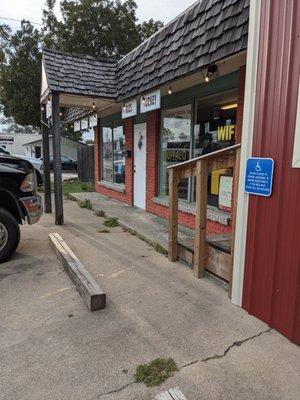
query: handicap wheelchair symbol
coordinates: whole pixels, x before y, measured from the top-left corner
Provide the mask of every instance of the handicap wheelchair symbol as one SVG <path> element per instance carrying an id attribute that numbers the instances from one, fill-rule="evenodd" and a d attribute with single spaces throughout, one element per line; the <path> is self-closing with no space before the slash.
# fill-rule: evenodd
<path id="1" fill-rule="evenodd" d="M 261 172 L 262 171 L 262 167 L 260 166 L 260 162 L 258 161 L 255 168 L 256 172 Z"/>

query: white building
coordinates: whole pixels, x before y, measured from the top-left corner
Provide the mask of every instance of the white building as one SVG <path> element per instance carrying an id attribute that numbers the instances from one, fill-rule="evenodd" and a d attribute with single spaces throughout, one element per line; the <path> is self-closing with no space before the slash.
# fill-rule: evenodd
<path id="1" fill-rule="evenodd" d="M 41 157 L 41 148 L 31 148 L 29 149 L 24 146 L 24 144 L 33 141 L 38 141 L 42 139 L 42 135 L 38 134 L 25 134 L 21 133 L 7 134 L 0 134 L 0 146 L 11 153 L 13 155 L 21 155 L 37 157 L 37 158 Z"/>
<path id="2" fill-rule="evenodd" d="M 78 147 L 85 146 L 86 146 L 86 144 L 67 138 L 62 136 L 61 139 L 61 154 L 65 156 L 67 156 L 77 161 L 77 151 Z M 41 158 L 43 150 L 43 145 L 41 137 L 37 140 L 31 141 L 24 144 L 23 146 L 25 150 L 28 154 L 36 154 L 37 152 L 37 148 L 41 153 Z M 50 135 L 49 139 L 50 155 L 53 155 L 52 144 L 52 138 Z"/>

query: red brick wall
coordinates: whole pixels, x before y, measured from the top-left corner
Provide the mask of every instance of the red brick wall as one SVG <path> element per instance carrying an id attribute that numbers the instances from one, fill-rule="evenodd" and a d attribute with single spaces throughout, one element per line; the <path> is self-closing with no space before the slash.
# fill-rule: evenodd
<path id="1" fill-rule="evenodd" d="M 95 130 L 95 190 L 99 193 L 109 197 L 111 197 L 124 202 L 128 204 L 133 205 L 133 157 L 130 158 L 126 158 L 125 167 L 125 180 L 126 182 L 125 193 L 120 193 L 116 191 L 102 186 L 98 183 L 101 179 L 101 168 L 100 157 L 101 153 L 100 138 L 100 129 L 98 126 Z M 133 119 L 129 118 L 124 121 L 125 145 L 126 149 L 131 151 L 133 156 Z"/>

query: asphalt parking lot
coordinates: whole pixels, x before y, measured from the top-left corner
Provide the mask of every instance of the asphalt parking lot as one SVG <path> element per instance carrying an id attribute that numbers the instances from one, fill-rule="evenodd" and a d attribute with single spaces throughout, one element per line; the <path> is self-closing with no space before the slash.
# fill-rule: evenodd
<path id="1" fill-rule="evenodd" d="M 113 228 L 104 234 L 103 221 L 88 210 L 79 208 L 75 202 L 65 201 L 66 225 L 57 229 L 53 224 L 53 216 L 44 216 L 37 225 L 22 227 L 22 240 L 17 253 L 11 261 L 0 266 L 0 316 L 1 332 L 0 337 L 1 399 L 6 400 L 111 400 L 151 400 L 162 391 L 177 387 L 190 400 L 248 399 L 255 400 L 298 400 L 300 391 L 300 349 L 260 321 L 230 303 L 224 290 L 205 280 L 197 281 L 189 270 L 177 263 L 172 263 L 144 242 L 118 228 Z M 58 232 L 66 241 L 107 293 L 107 309 L 93 313 L 89 312 L 58 262 L 47 237 L 50 232 Z M 142 384 L 134 383 L 134 371 L 139 364 L 149 362 L 158 357 L 172 357 L 180 370 L 160 387 L 149 388 Z"/>

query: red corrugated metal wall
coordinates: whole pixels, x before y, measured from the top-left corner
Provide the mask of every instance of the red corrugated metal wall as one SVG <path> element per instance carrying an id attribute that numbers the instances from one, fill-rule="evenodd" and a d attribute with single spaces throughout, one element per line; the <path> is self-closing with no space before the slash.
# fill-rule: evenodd
<path id="1" fill-rule="evenodd" d="M 274 158 L 276 165 L 272 198 L 250 196 L 245 268 L 243 307 L 250 313 L 261 319 L 300 345 L 300 169 L 292 169 L 292 158 L 295 134 L 295 126 L 299 76 L 300 56 L 300 0 L 263 0 L 261 4 L 261 24 L 258 73 L 257 82 L 257 94 L 254 129 L 253 156 Z"/>

